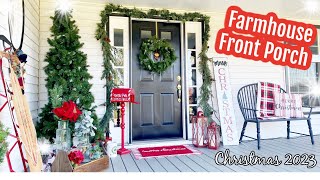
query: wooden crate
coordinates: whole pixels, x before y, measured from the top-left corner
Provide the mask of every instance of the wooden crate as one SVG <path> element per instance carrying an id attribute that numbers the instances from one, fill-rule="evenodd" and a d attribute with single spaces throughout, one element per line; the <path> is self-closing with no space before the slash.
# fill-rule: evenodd
<path id="1" fill-rule="evenodd" d="M 53 163 L 52 166 L 52 172 L 99 172 L 107 169 L 108 167 L 109 169 L 109 157 L 106 155 L 103 156 L 103 157 L 96 160 L 94 160 L 90 162 L 82 164 L 73 169 L 69 160 L 66 152 L 64 151 L 59 151 L 56 158 Z"/>
<path id="2" fill-rule="evenodd" d="M 94 160 L 88 163 L 83 164 L 74 168 L 73 172 L 99 172 L 105 170 L 109 167 L 109 157 L 106 155 L 99 159 L 95 160 Z"/>

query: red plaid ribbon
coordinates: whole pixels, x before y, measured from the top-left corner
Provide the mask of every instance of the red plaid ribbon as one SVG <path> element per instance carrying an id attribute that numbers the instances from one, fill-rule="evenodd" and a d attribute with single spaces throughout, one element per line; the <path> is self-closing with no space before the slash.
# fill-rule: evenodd
<path id="1" fill-rule="evenodd" d="M 260 103 L 260 113 L 258 113 L 258 116 L 261 117 L 266 117 L 273 116 L 275 115 L 274 106 L 274 93 L 276 92 L 280 92 L 280 85 L 275 84 L 266 82 L 260 82 L 258 86 L 258 90 L 260 93 L 260 102 L 257 103 L 258 106 Z M 258 98 L 259 100 L 259 97 Z"/>

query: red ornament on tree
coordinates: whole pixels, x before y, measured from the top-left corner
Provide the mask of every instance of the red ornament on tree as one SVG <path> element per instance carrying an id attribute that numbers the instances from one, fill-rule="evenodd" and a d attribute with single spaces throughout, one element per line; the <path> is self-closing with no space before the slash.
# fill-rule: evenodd
<path id="1" fill-rule="evenodd" d="M 80 114 L 82 114 L 83 113 L 79 110 L 74 102 L 70 100 L 71 101 L 65 102 L 64 102 L 62 106 L 54 109 L 53 112 L 56 115 L 61 119 L 64 120 L 69 120 L 71 122 L 76 122 Z"/>

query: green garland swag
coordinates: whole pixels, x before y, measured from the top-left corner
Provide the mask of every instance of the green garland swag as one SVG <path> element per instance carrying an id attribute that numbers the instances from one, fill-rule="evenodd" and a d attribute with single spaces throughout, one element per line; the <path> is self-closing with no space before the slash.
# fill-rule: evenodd
<path id="1" fill-rule="evenodd" d="M 143 69 L 153 72 L 159 73 L 159 74 L 167 70 L 167 68 L 171 66 L 175 61 L 178 58 L 175 56 L 175 52 L 171 45 L 167 40 L 159 39 L 155 37 L 153 37 L 143 41 L 141 44 L 139 58 L 140 64 Z M 160 60 L 160 56 L 164 57 L 162 58 L 164 59 Z M 150 57 L 155 56 L 154 59 Z"/>
<path id="2" fill-rule="evenodd" d="M 208 50 L 208 44 L 210 28 L 209 24 L 210 20 L 210 17 L 196 12 L 180 14 L 175 13 L 168 10 L 161 10 L 151 9 L 147 12 L 145 12 L 136 8 L 131 9 L 123 7 L 119 5 L 107 4 L 104 9 L 100 14 L 101 18 L 101 22 L 97 24 L 96 37 L 100 42 L 102 46 L 103 56 L 104 61 L 103 62 L 104 69 L 103 74 L 101 79 L 107 79 L 106 86 L 106 112 L 100 123 L 101 128 L 107 128 L 108 123 L 112 118 L 115 107 L 113 103 L 110 103 L 110 93 L 112 88 L 115 87 L 114 77 L 116 77 L 116 73 L 112 66 L 115 59 L 112 54 L 112 46 L 110 45 L 109 34 L 109 16 L 113 15 L 137 18 L 143 18 L 160 19 L 180 21 L 184 22 L 188 21 L 203 22 L 202 49 L 199 55 L 200 59 L 199 68 L 200 72 L 202 75 L 203 81 L 202 85 L 200 89 L 200 97 L 199 105 L 202 109 L 205 116 L 209 118 L 210 121 L 212 121 L 212 115 L 213 109 L 209 103 L 210 99 L 212 96 L 212 92 L 211 88 L 212 84 L 212 78 L 208 63 L 211 60 L 207 57 L 206 53 Z"/>

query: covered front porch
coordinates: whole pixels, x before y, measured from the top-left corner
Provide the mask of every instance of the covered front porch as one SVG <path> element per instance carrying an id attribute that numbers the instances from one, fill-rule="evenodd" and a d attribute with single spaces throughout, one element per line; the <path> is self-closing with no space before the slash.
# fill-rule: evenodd
<path id="1" fill-rule="evenodd" d="M 297 154 L 301 155 L 306 153 L 306 154 L 310 155 L 314 154 L 315 159 L 314 163 L 318 162 L 320 155 L 320 136 L 314 136 L 315 140 L 315 144 L 313 146 L 310 141 L 310 137 L 297 137 L 289 139 L 284 138 L 270 139 L 261 141 L 262 146 L 260 150 L 257 150 L 256 141 L 245 141 L 237 146 L 222 146 L 217 150 L 212 150 L 205 148 L 196 148 L 204 154 L 198 155 L 191 155 L 167 157 L 149 158 L 136 160 L 132 153 L 126 155 L 118 156 L 114 158 L 110 158 L 110 167 L 105 171 L 110 172 L 320 172 L 320 165 L 316 164 L 313 168 L 307 168 L 307 165 L 302 165 L 301 162 L 304 158 L 293 160 L 299 165 L 285 165 L 285 163 L 288 158 L 289 153 L 292 154 L 292 158 Z M 273 165 L 256 165 L 252 166 L 234 165 L 218 165 L 215 161 L 215 157 L 218 152 L 221 151 L 225 152 L 226 148 L 230 150 L 230 156 L 234 155 L 238 158 L 241 156 L 249 156 L 250 152 L 254 151 L 256 156 L 268 158 L 278 156 L 280 161 L 282 161 L 281 165 L 277 166 Z M 310 165 L 314 164 L 310 159 L 305 162 Z M 218 162 L 222 162 L 221 157 Z"/>

